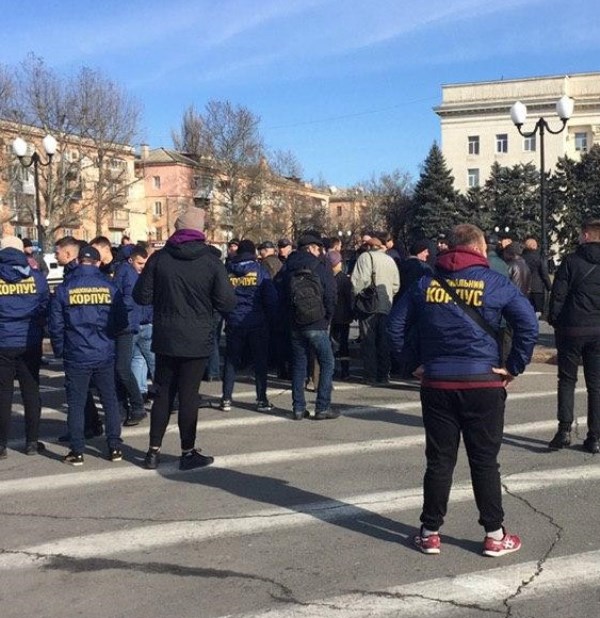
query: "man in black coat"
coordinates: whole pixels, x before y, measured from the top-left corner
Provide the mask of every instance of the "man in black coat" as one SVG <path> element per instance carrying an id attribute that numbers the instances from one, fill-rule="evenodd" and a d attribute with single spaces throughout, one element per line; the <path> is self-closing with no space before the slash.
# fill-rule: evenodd
<path id="1" fill-rule="evenodd" d="M 157 468 L 162 440 L 169 421 L 169 411 L 175 395 L 179 393 L 179 411 L 178 420 L 181 442 L 180 469 L 191 469 L 210 465 L 214 458 L 204 456 L 195 450 L 196 428 L 198 412 L 198 390 L 211 350 L 214 312 L 226 313 L 234 309 L 236 302 L 235 292 L 228 279 L 224 265 L 206 243 L 202 229 L 204 225 L 204 211 L 193 206 L 175 221 L 176 232 L 169 238 L 164 248 L 152 254 L 134 288 L 133 297 L 137 304 L 154 306 L 152 350 L 156 355 L 156 368 L 155 383 L 157 394 L 152 408 L 150 431 L 150 447 L 145 459 L 145 468 L 153 469 Z"/>
<path id="2" fill-rule="evenodd" d="M 530 237 L 525 240 L 522 255 L 530 270 L 531 274 L 531 282 L 529 299 L 538 317 L 540 317 L 544 311 L 545 299 L 545 292 L 551 290 L 552 284 L 549 277 L 548 268 L 547 264 L 541 258 L 536 239 Z"/>
<path id="3" fill-rule="evenodd" d="M 554 327 L 558 358 L 558 431 L 549 444 L 550 450 L 559 450 L 571 444 L 571 427 L 573 422 L 574 396 L 579 364 L 582 360 L 588 398 L 588 433 L 583 445 L 589 453 L 600 453 L 600 220 L 591 220 L 583 225 L 580 240 L 581 244 L 576 251 L 563 259 L 554 279 L 550 300 L 548 322 Z"/>

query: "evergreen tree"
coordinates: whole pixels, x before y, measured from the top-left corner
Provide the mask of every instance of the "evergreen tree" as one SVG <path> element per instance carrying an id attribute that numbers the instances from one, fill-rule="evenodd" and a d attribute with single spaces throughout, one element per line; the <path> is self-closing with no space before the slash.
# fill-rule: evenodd
<path id="1" fill-rule="evenodd" d="M 413 239 L 434 238 L 437 234 L 448 230 L 456 224 L 468 221 L 469 217 L 464 208 L 464 202 L 459 197 L 454 188 L 454 180 L 438 145 L 434 142 L 425 161 L 414 192 L 410 234 Z"/>

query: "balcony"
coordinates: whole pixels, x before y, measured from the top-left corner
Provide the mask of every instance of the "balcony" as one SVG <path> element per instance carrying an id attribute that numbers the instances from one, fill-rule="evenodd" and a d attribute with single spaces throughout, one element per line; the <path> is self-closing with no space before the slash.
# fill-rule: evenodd
<path id="1" fill-rule="evenodd" d="M 125 210 L 115 210 L 111 218 L 111 221 L 109 227 L 119 229 L 125 229 L 129 227 L 129 211 Z"/>

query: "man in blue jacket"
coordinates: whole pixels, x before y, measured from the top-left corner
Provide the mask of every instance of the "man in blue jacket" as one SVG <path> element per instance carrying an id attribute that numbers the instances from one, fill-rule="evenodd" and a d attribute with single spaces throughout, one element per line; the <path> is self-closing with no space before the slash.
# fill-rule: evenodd
<path id="1" fill-rule="evenodd" d="M 273 407 L 267 399 L 267 379 L 269 340 L 267 324 L 269 318 L 273 318 L 276 312 L 277 295 L 269 273 L 257 260 L 255 244 L 250 240 L 246 239 L 240 241 L 237 253 L 230 258 L 226 266 L 229 280 L 235 290 L 237 302 L 234 310 L 225 316 L 226 347 L 223 380 L 223 393 L 220 409 L 226 411 L 230 410 L 236 371 L 240 364 L 246 345 L 254 363 L 257 400 L 256 410 L 260 412 L 269 412 Z"/>
<path id="2" fill-rule="evenodd" d="M 65 281 L 58 286 L 50 303 L 49 332 L 55 356 L 63 358 L 65 373 L 65 384 L 68 407 L 68 425 L 70 440 L 70 452 L 62 459 L 67 464 L 79 466 L 84 462 L 83 453 L 85 446 L 84 423 L 84 410 L 89 387 L 91 382 L 96 386 L 104 409 L 109 456 L 110 461 L 122 460 L 120 418 L 115 385 L 115 333 L 123 329 L 126 324 L 125 311 L 116 286 L 99 271 L 100 255 L 94 247 L 86 246 L 79 251 L 79 264 Z"/>
<path id="3" fill-rule="evenodd" d="M 290 255 L 279 274 L 281 275 L 282 311 L 287 316 L 288 324 L 291 329 L 292 363 L 292 419 L 301 420 L 307 416 L 304 388 L 307 374 L 307 363 L 310 350 L 314 352 L 320 367 L 320 373 L 316 399 L 315 420 L 335 419 L 340 413 L 331 409 L 331 395 L 335 361 L 328 333 L 329 324 L 334 313 L 337 299 L 336 283 L 331 269 L 321 258 L 322 240 L 316 236 L 307 234 L 300 237 L 298 244 L 298 250 Z"/>
<path id="4" fill-rule="evenodd" d="M 463 224 L 455 227 L 450 234 L 448 250 L 438 256 L 435 275 L 426 275 L 402 297 L 390 314 L 388 329 L 392 344 L 398 353 L 403 349 L 407 328 L 416 327 L 422 365 L 418 372 L 422 376 L 421 393 L 423 421 L 425 429 L 427 466 L 424 479 L 424 502 L 421 517 L 422 527 L 414 542 L 424 554 L 440 553 L 439 529 L 444 522 L 460 438 L 462 432 L 470 466 L 473 489 L 480 515 L 479 522 L 485 529 L 483 555 L 496 557 L 519 550 L 522 542 L 517 535 L 507 533 L 504 527 L 499 467 L 497 458 L 502 440 L 506 387 L 529 364 L 538 332 L 538 323 L 531 304 L 507 278 L 489 269 L 483 232 L 473 225 Z M 503 316 L 513 330 L 512 347 L 503 369 L 500 362 L 501 354 L 497 339 L 455 302 L 440 282 L 445 280 L 457 296 L 481 316 L 493 330 L 498 331 Z"/>
<path id="5" fill-rule="evenodd" d="M 121 332 L 117 333 L 116 344 L 116 364 L 117 394 L 121 416 L 125 426 L 135 426 L 146 417 L 142 395 L 135 375 L 132 368 L 134 337 L 139 332 L 142 315 L 142 306 L 134 302 L 132 295 L 133 289 L 148 258 L 147 251 L 141 247 L 136 247 L 130 252 L 129 259 L 121 263 L 114 277 L 114 282 L 119 291 L 127 312 L 127 325 Z"/>
<path id="6" fill-rule="evenodd" d="M 0 460 L 7 456 L 6 450 L 8 438 L 14 390 L 14 378 L 18 380 L 24 407 L 26 440 L 25 451 L 26 455 L 34 455 L 43 450 L 44 446 L 38 440 L 38 434 L 41 410 L 39 388 L 39 373 L 42 349 L 43 328 L 45 321 L 49 296 L 48 285 L 44 276 L 39 270 L 31 269 L 23 249 L 23 242 L 15 236 L 4 236 L 0 241 Z"/>

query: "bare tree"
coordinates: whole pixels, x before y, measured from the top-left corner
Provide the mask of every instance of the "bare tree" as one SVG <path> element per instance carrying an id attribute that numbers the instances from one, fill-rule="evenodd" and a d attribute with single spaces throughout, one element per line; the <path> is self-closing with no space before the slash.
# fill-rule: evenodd
<path id="1" fill-rule="evenodd" d="M 198 158 L 205 154 L 204 125 L 204 121 L 201 115 L 196 109 L 193 104 L 185 110 L 181 123 L 180 130 L 172 130 L 171 134 L 174 148 L 178 151 Z"/>
<path id="2" fill-rule="evenodd" d="M 107 217 L 125 204 L 129 187 L 133 180 L 122 157 L 131 156 L 132 148 L 128 146 L 135 138 L 141 109 L 118 85 L 92 69 L 82 68 L 73 76 L 60 75 L 46 65 L 41 58 L 30 55 L 15 70 L 15 82 L 18 86 L 4 114 L 5 118 L 21 126 L 22 133 L 37 143 L 45 133 L 50 133 L 57 139 L 58 147 L 52 166 L 40 169 L 40 191 L 45 235 L 52 238 L 59 228 L 79 227 L 83 217 L 94 220 L 97 233 L 101 233 Z M 33 203 L 30 199 L 22 205 L 25 210 L 30 209 L 33 221 Z"/>

